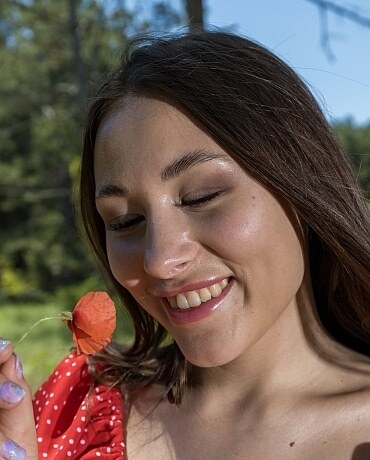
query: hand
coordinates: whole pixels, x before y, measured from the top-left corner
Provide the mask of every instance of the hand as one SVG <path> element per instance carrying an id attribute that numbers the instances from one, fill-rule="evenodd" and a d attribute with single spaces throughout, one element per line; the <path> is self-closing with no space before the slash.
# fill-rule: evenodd
<path id="1" fill-rule="evenodd" d="M 0 338 L 0 458 L 6 460 L 38 460 L 36 433 L 32 405 L 31 391 L 23 377 L 21 364 L 18 357 L 13 352 L 13 348 L 10 342 Z"/>

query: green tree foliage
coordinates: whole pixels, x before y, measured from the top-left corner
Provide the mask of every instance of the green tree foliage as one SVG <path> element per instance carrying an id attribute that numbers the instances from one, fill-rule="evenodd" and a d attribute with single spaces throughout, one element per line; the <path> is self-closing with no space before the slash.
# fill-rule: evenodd
<path id="1" fill-rule="evenodd" d="M 112 67 L 122 43 L 134 32 L 147 30 L 150 23 L 154 28 L 171 27 L 180 23 L 181 17 L 165 2 L 154 2 L 151 11 L 143 10 L 144 2 L 136 2 L 134 10 L 127 10 L 122 0 L 105 2 L 96 0 L 1 0 L 0 5 L 0 220 L 0 299 L 23 296 L 38 298 L 61 287 L 82 283 L 95 272 L 76 230 L 72 204 L 72 197 L 78 173 L 82 134 L 81 123 L 88 96 L 91 92 L 90 82 L 98 80 Z"/>

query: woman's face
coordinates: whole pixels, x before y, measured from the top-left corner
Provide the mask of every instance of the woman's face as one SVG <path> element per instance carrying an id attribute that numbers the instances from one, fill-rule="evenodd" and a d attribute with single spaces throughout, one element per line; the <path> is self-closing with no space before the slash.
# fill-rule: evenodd
<path id="1" fill-rule="evenodd" d="M 109 114 L 102 122 L 97 136 L 95 154 L 96 206 L 106 226 L 106 245 L 111 270 L 118 282 L 127 289 L 142 307 L 169 331 L 188 360 L 194 364 L 207 367 L 225 364 L 232 361 L 262 340 L 267 341 L 282 314 L 296 309 L 296 294 L 303 280 L 304 264 L 301 244 L 285 208 L 268 190 L 255 180 L 194 122 L 173 106 L 155 99 L 127 97 L 121 108 Z"/>

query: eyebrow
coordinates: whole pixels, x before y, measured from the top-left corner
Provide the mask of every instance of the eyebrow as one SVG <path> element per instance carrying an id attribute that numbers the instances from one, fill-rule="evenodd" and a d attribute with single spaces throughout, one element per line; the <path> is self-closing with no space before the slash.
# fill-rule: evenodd
<path id="1" fill-rule="evenodd" d="M 231 159 L 225 154 L 217 154 L 203 149 L 199 149 L 187 153 L 164 168 L 161 174 L 161 179 L 163 182 L 168 181 L 178 176 L 182 173 L 197 165 L 214 160 L 221 160 L 228 161 Z M 108 184 L 97 188 L 95 197 L 96 199 L 108 197 L 126 197 L 129 195 L 129 191 L 127 187 Z"/>
<path id="2" fill-rule="evenodd" d="M 229 160 L 229 157 L 225 154 L 217 154 L 203 149 L 199 149 L 187 153 L 180 158 L 176 160 L 172 163 L 164 168 L 161 174 L 162 181 L 167 181 L 179 176 L 180 174 L 193 167 L 200 164 L 204 163 L 208 161 L 217 160 Z"/>
<path id="3" fill-rule="evenodd" d="M 96 199 L 104 198 L 109 197 L 127 197 L 129 193 L 128 189 L 126 187 L 113 185 L 109 184 L 110 185 L 104 185 L 98 188 L 97 188 L 95 196 Z"/>

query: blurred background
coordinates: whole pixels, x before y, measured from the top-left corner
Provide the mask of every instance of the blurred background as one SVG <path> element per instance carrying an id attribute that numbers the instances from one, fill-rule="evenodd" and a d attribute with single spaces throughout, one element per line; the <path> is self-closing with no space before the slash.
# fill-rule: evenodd
<path id="1" fill-rule="evenodd" d="M 370 188 L 370 6 L 368 1 L 275 0 L 146 0 L 1 0 L 0 5 L 0 335 L 15 341 L 39 318 L 56 316 L 61 310 L 72 309 L 78 298 L 89 290 L 102 290 L 104 285 L 76 229 L 73 205 L 79 170 L 83 120 L 86 107 L 96 84 L 114 65 L 126 39 L 136 33 L 149 31 L 162 32 L 184 30 L 197 26 L 230 30 L 252 38 L 264 44 L 291 65 L 310 86 L 352 160 L 363 188 L 368 195 Z M 71 342 L 67 328 L 50 319 L 31 332 L 28 338 L 16 348 L 23 360 L 26 374 L 35 389 L 69 349 Z M 116 339 L 130 341 L 132 331 L 124 314 L 120 311 Z"/>

